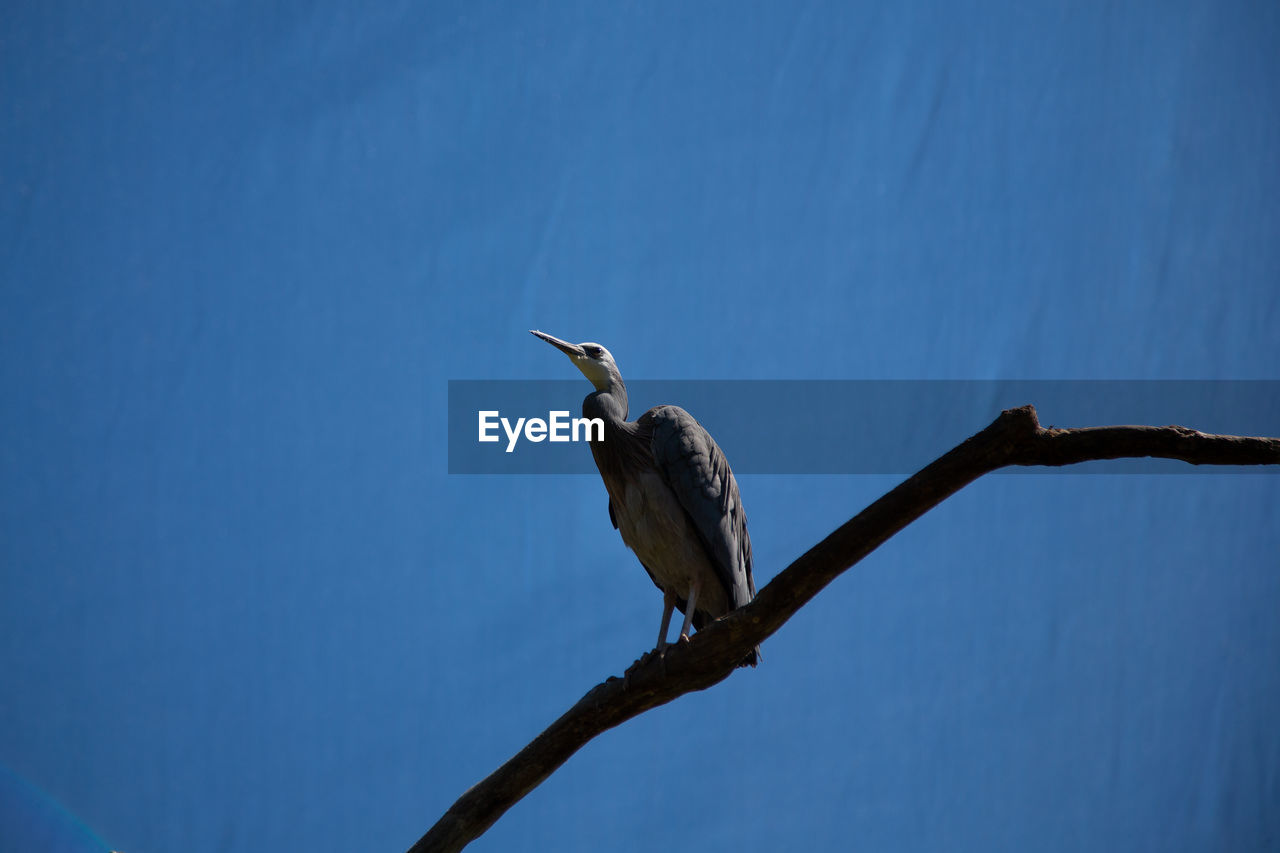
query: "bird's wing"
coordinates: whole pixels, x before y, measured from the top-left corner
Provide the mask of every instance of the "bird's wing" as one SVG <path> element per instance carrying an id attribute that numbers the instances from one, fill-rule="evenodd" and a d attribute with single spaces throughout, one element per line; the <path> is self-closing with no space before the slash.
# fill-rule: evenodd
<path id="1" fill-rule="evenodd" d="M 734 608 L 743 607 L 755 596 L 750 541 L 737 483 L 721 450 L 705 429 L 683 409 L 673 406 L 662 406 L 651 410 L 642 418 L 652 430 L 651 448 L 657 469 L 677 496 L 688 515 Z"/>

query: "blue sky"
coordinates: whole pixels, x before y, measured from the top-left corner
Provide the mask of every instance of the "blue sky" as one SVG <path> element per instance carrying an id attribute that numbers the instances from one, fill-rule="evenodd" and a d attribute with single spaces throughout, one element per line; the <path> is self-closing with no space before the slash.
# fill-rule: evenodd
<path id="1" fill-rule="evenodd" d="M 120 850 L 405 849 L 464 791 L 604 678 L 651 646 L 662 599 L 608 523 L 604 490 L 595 475 L 494 477 L 447 474 L 446 386 L 450 379 L 575 379 L 572 365 L 525 330 L 605 343 L 630 379 L 1280 379 L 1280 72 L 1280 11 L 1261 2 L 758 4 L 226 3 L 188 9 L 142 0 L 122 6 L 19 2 L 8 12 L 0 55 L 0 618 L 0 762 L 16 777 L 0 836 L 28 845 L 47 800 Z M 1265 848 L 1280 838 L 1280 481 L 1268 474 L 1094 475 L 1051 472 L 987 478 L 954 497 L 840 579 L 765 645 L 763 666 L 633 721 L 590 744 L 473 845 L 475 850 L 722 849 L 1216 850 Z M 759 584 L 896 482 L 892 476 L 742 476 Z"/>

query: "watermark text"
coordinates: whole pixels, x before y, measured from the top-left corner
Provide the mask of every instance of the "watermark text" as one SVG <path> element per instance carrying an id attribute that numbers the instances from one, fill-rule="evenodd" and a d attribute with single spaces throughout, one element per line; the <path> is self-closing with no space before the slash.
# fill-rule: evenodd
<path id="1" fill-rule="evenodd" d="M 509 419 L 501 416 L 499 410 L 479 410 L 478 415 L 478 441 L 484 443 L 498 442 L 502 439 L 498 432 L 499 425 L 508 438 L 505 452 L 512 453 L 522 433 L 525 439 L 536 444 L 548 439 L 552 442 L 604 441 L 604 424 L 601 418 L 570 418 L 570 411 L 550 411 L 546 420 L 539 418 L 518 418 L 513 425 Z"/>

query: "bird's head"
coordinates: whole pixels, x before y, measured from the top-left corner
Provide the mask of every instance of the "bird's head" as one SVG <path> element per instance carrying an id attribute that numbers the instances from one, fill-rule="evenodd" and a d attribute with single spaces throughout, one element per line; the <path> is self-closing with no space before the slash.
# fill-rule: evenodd
<path id="1" fill-rule="evenodd" d="M 552 345 L 566 354 L 598 391 L 605 391 L 616 385 L 622 385 L 620 373 L 610 352 L 600 344 L 592 342 L 573 344 L 537 330 L 531 330 L 532 334 Z"/>

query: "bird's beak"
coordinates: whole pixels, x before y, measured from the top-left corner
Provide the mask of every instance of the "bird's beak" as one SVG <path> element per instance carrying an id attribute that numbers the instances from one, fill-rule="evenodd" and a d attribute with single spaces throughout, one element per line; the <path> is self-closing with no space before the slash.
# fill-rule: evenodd
<path id="1" fill-rule="evenodd" d="M 580 346 L 573 344 L 537 330 L 530 330 L 533 335 L 554 346 L 570 357 L 585 357 L 585 353 Z"/>

